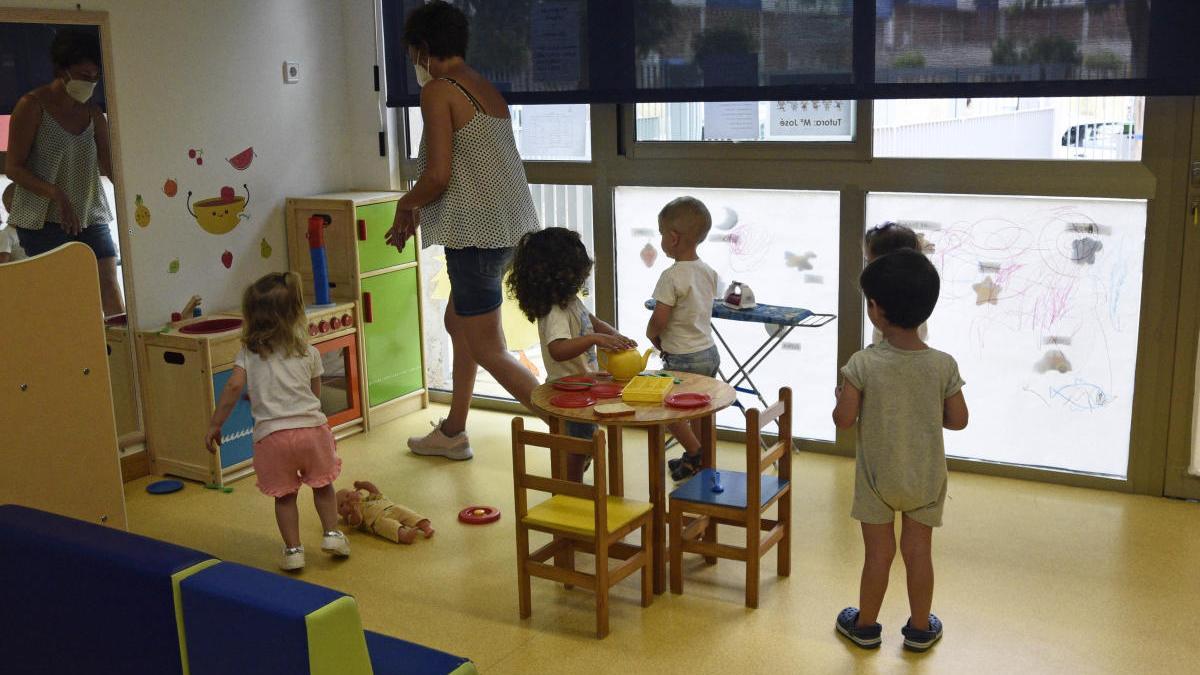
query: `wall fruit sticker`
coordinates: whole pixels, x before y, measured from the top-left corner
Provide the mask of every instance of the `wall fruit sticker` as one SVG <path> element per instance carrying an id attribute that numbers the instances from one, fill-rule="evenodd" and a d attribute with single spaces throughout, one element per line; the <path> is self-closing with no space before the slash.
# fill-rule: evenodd
<path id="1" fill-rule="evenodd" d="M 191 148 L 188 152 L 189 159 L 193 159 L 197 165 L 203 165 L 203 150 L 199 149 Z"/>
<path id="2" fill-rule="evenodd" d="M 237 226 L 241 218 L 249 216 L 243 212 L 248 203 L 249 197 L 248 186 L 244 184 L 243 189 L 247 192 L 245 197 L 236 195 L 233 188 L 229 186 L 221 187 L 220 196 L 200 200 L 196 202 L 193 209 L 191 203 L 192 191 L 187 192 L 187 202 L 189 214 L 193 216 L 200 227 L 211 234 L 224 234 L 229 232 Z"/>
<path id="3" fill-rule="evenodd" d="M 169 264 L 168 267 L 168 272 L 171 274 L 175 274 L 179 272 L 180 266 L 180 262 L 178 258 L 174 258 Z"/>
<path id="4" fill-rule="evenodd" d="M 135 220 L 140 227 L 146 227 L 150 224 L 151 218 L 151 214 L 148 208 L 146 207 L 140 194 L 137 194 L 135 200 L 136 207 L 135 214 Z"/>
<path id="5" fill-rule="evenodd" d="M 261 257 L 265 259 L 269 258 L 272 254 L 272 249 L 267 240 L 263 238 L 260 243 L 260 253 Z"/>
<path id="6" fill-rule="evenodd" d="M 221 261 L 225 268 L 227 269 L 231 268 L 233 260 L 233 254 L 229 250 L 225 250 L 221 256 Z"/>
<path id="7" fill-rule="evenodd" d="M 226 160 L 237 170 L 242 171 L 247 169 L 251 164 L 255 155 L 252 146 L 247 148 L 233 157 Z"/>
<path id="8" fill-rule="evenodd" d="M 167 179 L 163 186 L 163 191 L 166 196 L 174 198 L 178 191 L 178 185 L 176 179 Z"/>

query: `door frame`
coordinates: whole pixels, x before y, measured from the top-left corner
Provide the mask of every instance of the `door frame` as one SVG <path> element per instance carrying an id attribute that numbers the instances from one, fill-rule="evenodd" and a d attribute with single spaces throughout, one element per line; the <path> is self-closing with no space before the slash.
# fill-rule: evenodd
<path id="1" fill-rule="evenodd" d="M 132 254 L 132 244 L 129 226 L 132 221 L 127 204 L 123 167 L 116 65 L 112 47 L 112 31 L 108 12 L 103 10 L 0 8 L 0 23 L 28 23 L 97 26 L 99 30 L 102 64 L 102 78 L 109 122 L 110 154 L 115 201 L 113 206 L 117 227 L 115 228 L 120 250 L 120 271 L 124 285 L 128 335 L 129 355 L 135 387 L 135 399 L 140 432 L 129 434 L 121 439 L 121 452 L 124 456 L 129 447 L 145 443 L 145 409 L 142 394 L 145 388 L 142 364 L 137 354 L 136 339 L 137 313 Z"/>
<path id="2" fill-rule="evenodd" d="M 1191 99 L 1192 122 L 1190 143 L 1186 142 L 1179 147 L 1190 148 L 1190 154 L 1182 158 L 1179 170 L 1177 210 L 1186 223 L 1182 246 L 1183 262 L 1179 288 L 1180 311 L 1176 337 L 1175 363 L 1176 369 L 1171 388 L 1171 409 L 1163 492 L 1165 496 L 1193 499 L 1200 499 L 1200 477 L 1188 473 L 1195 436 L 1200 431 L 1195 428 L 1200 419 L 1196 416 L 1197 388 L 1200 383 L 1200 269 L 1200 227 L 1194 220 L 1200 213 L 1192 214 L 1192 207 L 1200 207 L 1200 176 L 1192 173 L 1193 168 L 1200 170 L 1200 97 Z"/>

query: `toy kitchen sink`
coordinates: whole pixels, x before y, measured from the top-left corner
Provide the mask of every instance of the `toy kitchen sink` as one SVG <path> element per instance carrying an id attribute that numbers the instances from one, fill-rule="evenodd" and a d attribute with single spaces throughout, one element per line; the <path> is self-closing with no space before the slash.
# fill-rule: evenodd
<path id="1" fill-rule="evenodd" d="M 154 473 L 174 475 L 221 486 L 252 473 L 252 423 L 249 401 L 243 396 L 222 428 L 222 443 L 216 455 L 206 451 L 203 440 L 218 396 L 231 376 L 235 357 L 241 348 L 241 316 L 233 313 L 219 313 L 177 322 L 160 332 L 140 332 L 138 338 L 145 376 L 146 436 Z M 306 307 L 310 341 L 322 355 L 325 373 L 322 377 L 321 404 L 337 437 L 341 438 L 363 430 L 361 365 L 358 355 L 359 318 L 355 302 Z"/>

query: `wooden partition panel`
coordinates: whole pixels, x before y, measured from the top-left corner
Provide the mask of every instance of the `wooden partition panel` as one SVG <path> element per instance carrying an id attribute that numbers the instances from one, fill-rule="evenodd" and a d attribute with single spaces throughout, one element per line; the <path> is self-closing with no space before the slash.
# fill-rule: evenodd
<path id="1" fill-rule="evenodd" d="M 0 449 L 0 503 L 15 503 L 124 529 L 126 521 L 96 262 L 89 247 L 73 242 L 44 255 L 0 266 L 0 316 L 16 319 L 0 338 L 0 407 L 7 423 Z"/>

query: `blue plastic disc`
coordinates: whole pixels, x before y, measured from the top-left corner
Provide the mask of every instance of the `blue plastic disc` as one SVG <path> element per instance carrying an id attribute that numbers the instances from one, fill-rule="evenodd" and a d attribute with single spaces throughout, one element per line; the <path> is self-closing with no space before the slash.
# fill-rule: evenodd
<path id="1" fill-rule="evenodd" d="M 162 480 L 150 484 L 146 487 L 146 491 L 151 494 L 166 494 L 175 492 L 180 490 L 184 487 L 182 482 L 177 480 Z"/>

